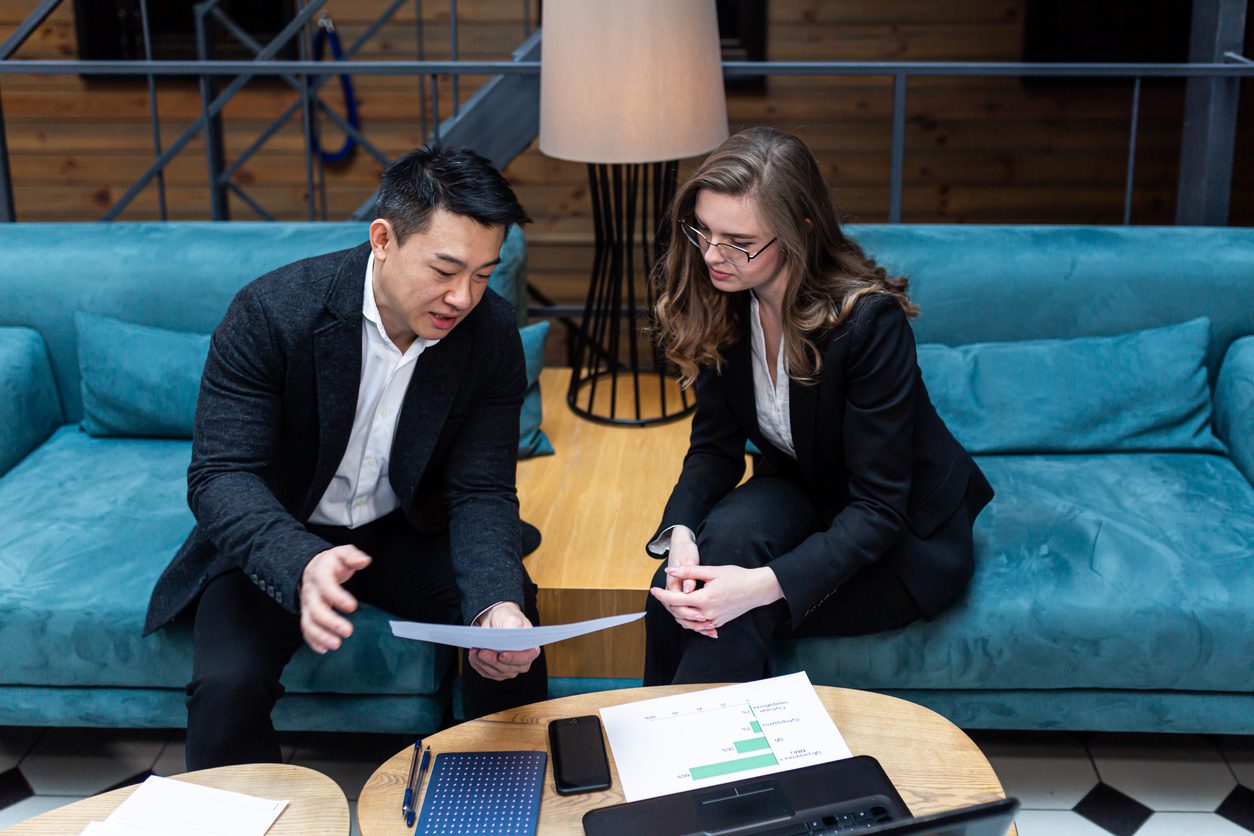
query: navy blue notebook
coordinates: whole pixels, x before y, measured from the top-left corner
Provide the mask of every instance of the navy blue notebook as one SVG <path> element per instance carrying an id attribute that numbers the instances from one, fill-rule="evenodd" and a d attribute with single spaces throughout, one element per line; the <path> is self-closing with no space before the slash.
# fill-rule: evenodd
<path id="1" fill-rule="evenodd" d="M 508 751 L 504 752 L 458 752 L 437 754 L 426 791 L 415 833 L 439 836 L 492 834 L 530 836 L 536 832 L 546 769 L 547 753 L 543 751 Z"/>

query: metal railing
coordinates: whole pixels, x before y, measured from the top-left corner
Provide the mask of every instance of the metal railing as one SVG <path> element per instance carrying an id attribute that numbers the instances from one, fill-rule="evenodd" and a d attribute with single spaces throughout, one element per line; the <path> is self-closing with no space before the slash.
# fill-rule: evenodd
<path id="1" fill-rule="evenodd" d="M 165 167 L 194 137 L 212 126 L 232 97 L 253 77 L 280 77 L 296 90 L 298 98 L 229 165 L 215 151 L 212 139 L 205 144 L 214 218 L 226 216 L 214 190 L 230 190 L 265 218 L 271 216 L 231 178 L 241 167 L 299 108 L 306 115 L 305 150 L 308 172 L 314 166 L 311 119 L 318 113 L 355 138 L 381 163 L 387 157 L 318 97 L 318 90 L 334 75 L 409 75 L 432 80 L 432 131 L 427 131 L 427 104 L 421 80 L 423 135 L 440 138 L 440 111 L 437 82 L 440 75 L 453 78 L 452 116 L 461 115 L 457 81 L 463 76 L 539 75 L 539 60 L 457 61 L 457 0 L 451 0 L 451 60 L 425 60 L 421 0 L 417 0 L 419 28 L 417 61 L 338 61 L 276 60 L 274 56 L 291 38 L 305 31 L 326 0 L 307 0 L 290 23 L 264 47 L 233 26 L 212 0 L 197 5 L 197 21 L 202 31 L 207 17 L 224 25 L 257 56 L 253 61 L 144 61 L 10 60 L 13 53 L 62 0 L 43 0 L 0 48 L 0 78 L 12 74 L 78 74 L 88 76 L 146 76 L 149 80 L 150 117 L 153 125 L 154 162 L 102 216 L 102 220 L 114 220 L 143 188 L 160 176 Z M 1227 85 L 1233 103 L 1238 80 L 1254 76 L 1254 62 L 1232 49 L 1219 53 L 1223 60 L 1165 64 L 969 62 L 724 62 L 726 76 L 874 76 L 892 78 L 892 114 L 889 222 L 901 222 L 908 82 L 911 77 L 1016 77 L 1123 79 L 1131 80 L 1131 110 L 1122 222 L 1131 223 L 1138 124 L 1143 78 L 1203 79 Z M 154 80 L 155 76 L 195 76 L 202 82 L 202 113 L 166 148 L 161 148 Z M 4 137 L 3 104 L 0 96 L 0 220 L 14 220 L 10 171 Z M 382 16 L 345 51 L 349 58 L 408 0 L 394 0 Z M 235 77 L 221 92 L 210 95 L 210 81 L 217 76 Z M 1239 5 L 1243 21 L 1245 0 L 1210 0 L 1230 8 Z M 522 30 L 530 34 L 529 2 L 524 0 Z M 310 218 L 314 217 L 314 188 L 309 174 Z M 152 54 L 145 23 L 145 54 Z M 1223 209 L 1226 214 L 1227 191 L 1223 192 Z M 161 198 L 162 217 L 166 217 L 165 200 Z M 1230 118 L 1235 123 L 1235 103 Z"/>
<path id="2" fill-rule="evenodd" d="M 440 75 L 453 76 L 452 117 L 459 116 L 461 108 L 459 77 L 476 73 L 468 62 L 459 62 L 458 0 L 450 0 L 450 61 L 428 61 L 422 0 L 393 0 L 344 52 L 340 60 L 328 63 L 309 60 L 311 24 L 328 0 L 298 0 L 295 15 L 267 45 L 259 43 L 220 8 L 220 0 L 205 0 L 194 6 L 197 61 L 154 61 L 147 0 L 139 0 L 140 26 L 145 59 L 118 61 L 13 61 L 12 56 L 64 0 L 42 0 L 0 47 L 0 77 L 12 74 L 76 74 L 86 76 L 146 76 L 148 84 L 148 103 L 154 150 L 153 162 L 99 218 L 104 221 L 115 220 L 144 188 L 156 180 L 161 219 L 168 219 L 163 170 L 196 137 L 204 133 L 212 218 L 228 219 L 226 192 L 232 192 L 266 221 L 275 217 L 234 179 L 243 165 L 299 111 L 305 140 L 306 176 L 309 220 L 317 217 L 315 178 L 325 184 L 325 173 L 314 147 L 324 117 L 385 166 L 390 159 L 359 129 L 326 104 L 318 93 L 331 76 L 351 74 L 418 75 L 421 134 L 439 139 L 440 113 L 438 81 Z M 222 110 L 249 81 L 257 77 L 277 77 L 293 88 L 298 97 L 229 164 L 225 160 L 220 122 Z M 164 149 L 161 142 L 156 76 L 197 76 L 201 95 L 201 114 Z M 381 73 L 351 59 L 408 2 L 416 12 L 417 61 L 368 63 L 389 67 Z M 3 99 L 0 94 L 0 222 L 17 220 L 12 195 L 12 179 L 4 127 Z M 256 56 L 250 61 L 216 61 L 211 58 L 210 26 L 216 24 Z M 526 39 L 534 29 L 531 0 L 521 0 L 521 34 Z M 276 60 L 275 56 L 294 39 L 298 38 L 300 61 Z M 217 76 L 234 76 L 223 90 L 216 90 Z M 423 77 L 430 76 L 431 94 L 430 112 Z"/>

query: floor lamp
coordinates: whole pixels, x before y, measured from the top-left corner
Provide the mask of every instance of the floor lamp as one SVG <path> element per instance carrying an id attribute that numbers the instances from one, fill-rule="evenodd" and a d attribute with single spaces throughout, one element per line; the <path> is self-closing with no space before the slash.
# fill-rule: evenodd
<path id="1" fill-rule="evenodd" d="M 648 332 L 654 295 L 649 273 L 668 242 L 664 219 L 675 190 L 679 159 L 704 154 L 728 136 L 715 0 L 546 0 L 542 48 L 540 150 L 551 157 L 587 163 L 595 240 L 593 265 L 580 328 L 573 334 L 571 383 L 567 399 L 572 410 L 589 419 L 612 424 L 647 425 L 679 417 L 693 408 L 692 394 L 680 390 Z"/>

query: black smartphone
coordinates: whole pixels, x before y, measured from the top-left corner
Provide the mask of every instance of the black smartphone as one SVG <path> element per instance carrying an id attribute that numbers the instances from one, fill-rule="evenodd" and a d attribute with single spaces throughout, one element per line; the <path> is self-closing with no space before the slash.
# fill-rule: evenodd
<path id="1" fill-rule="evenodd" d="M 601 723 L 596 715 L 581 716 L 551 720 L 548 727 L 556 792 L 566 795 L 606 789 L 611 786 L 611 776 L 603 740 Z"/>

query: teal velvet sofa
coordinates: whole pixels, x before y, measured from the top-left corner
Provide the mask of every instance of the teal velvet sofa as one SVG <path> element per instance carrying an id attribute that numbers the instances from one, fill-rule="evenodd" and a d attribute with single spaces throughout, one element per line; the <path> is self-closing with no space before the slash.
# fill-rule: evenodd
<path id="1" fill-rule="evenodd" d="M 815 683 L 881 690 L 927 705 L 967 728 L 1254 732 L 1254 338 L 1254 229 L 901 226 L 852 228 L 856 236 L 891 272 L 907 275 L 921 312 L 915 323 L 921 370 L 937 409 L 973 453 L 998 494 L 975 524 L 976 570 L 968 592 L 956 606 L 932 620 L 876 636 L 781 641 L 772 661 L 777 673 L 805 669 Z"/>
<path id="2" fill-rule="evenodd" d="M 977 456 L 998 494 L 976 524 L 977 569 L 969 591 L 955 607 L 934 620 L 875 637 L 780 641 L 772 659 L 776 673 L 805 669 L 815 683 L 884 690 L 929 705 L 966 727 L 1254 732 L 1254 292 L 1254 229 L 919 226 L 851 227 L 852 233 L 893 272 L 907 274 L 923 314 L 914 322 L 924 379 L 942 413 Z M 181 332 L 208 333 L 240 286 L 274 266 L 362 241 L 362 224 L 0 225 L 0 724 L 181 727 L 186 721 L 182 689 L 190 671 L 190 638 L 185 624 L 144 639 L 140 634 L 148 590 L 193 523 L 185 501 L 186 438 L 104 437 L 84 433 L 78 334 L 90 314 Z M 282 728 L 415 732 L 434 728 L 448 704 L 450 655 L 435 647 L 389 640 L 383 613 L 362 608 L 353 643 L 323 658 L 302 650 L 289 669 L 275 721 Z M 519 303 L 522 241 L 514 239 L 493 285 Z M 628 684 L 614 679 L 553 682 L 553 694 Z"/>
<path id="3" fill-rule="evenodd" d="M 186 721 L 183 687 L 190 677 L 191 625 L 182 622 L 146 638 L 140 634 L 151 587 L 194 524 L 186 499 L 186 471 L 190 458 L 190 417 L 198 368 L 170 355 L 194 349 L 217 324 L 236 291 L 250 280 L 287 262 L 365 242 L 365 224 L 172 223 L 168 224 L 0 224 L 0 725 L 182 727 Z M 420 732 L 437 730 L 450 704 L 452 659 L 446 648 L 392 639 L 384 612 L 365 606 L 355 617 L 355 637 L 339 652 L 320 657 L 303 647 L 283 676 L 287 693 L 275 710 L 279 729 Z M 490 286 L 525 312 L 524 243 L 516 229 L 508 240 Z M 134 330 L 135 338 L 100 343 L 102 325 Z M 143 379 L 144 369 L 175 369 L 189 380 Z M 126 387 L 141 389 L 147 401 L 127 410 Z M 91 377 L 84 387 L 80 367 Z"/>

